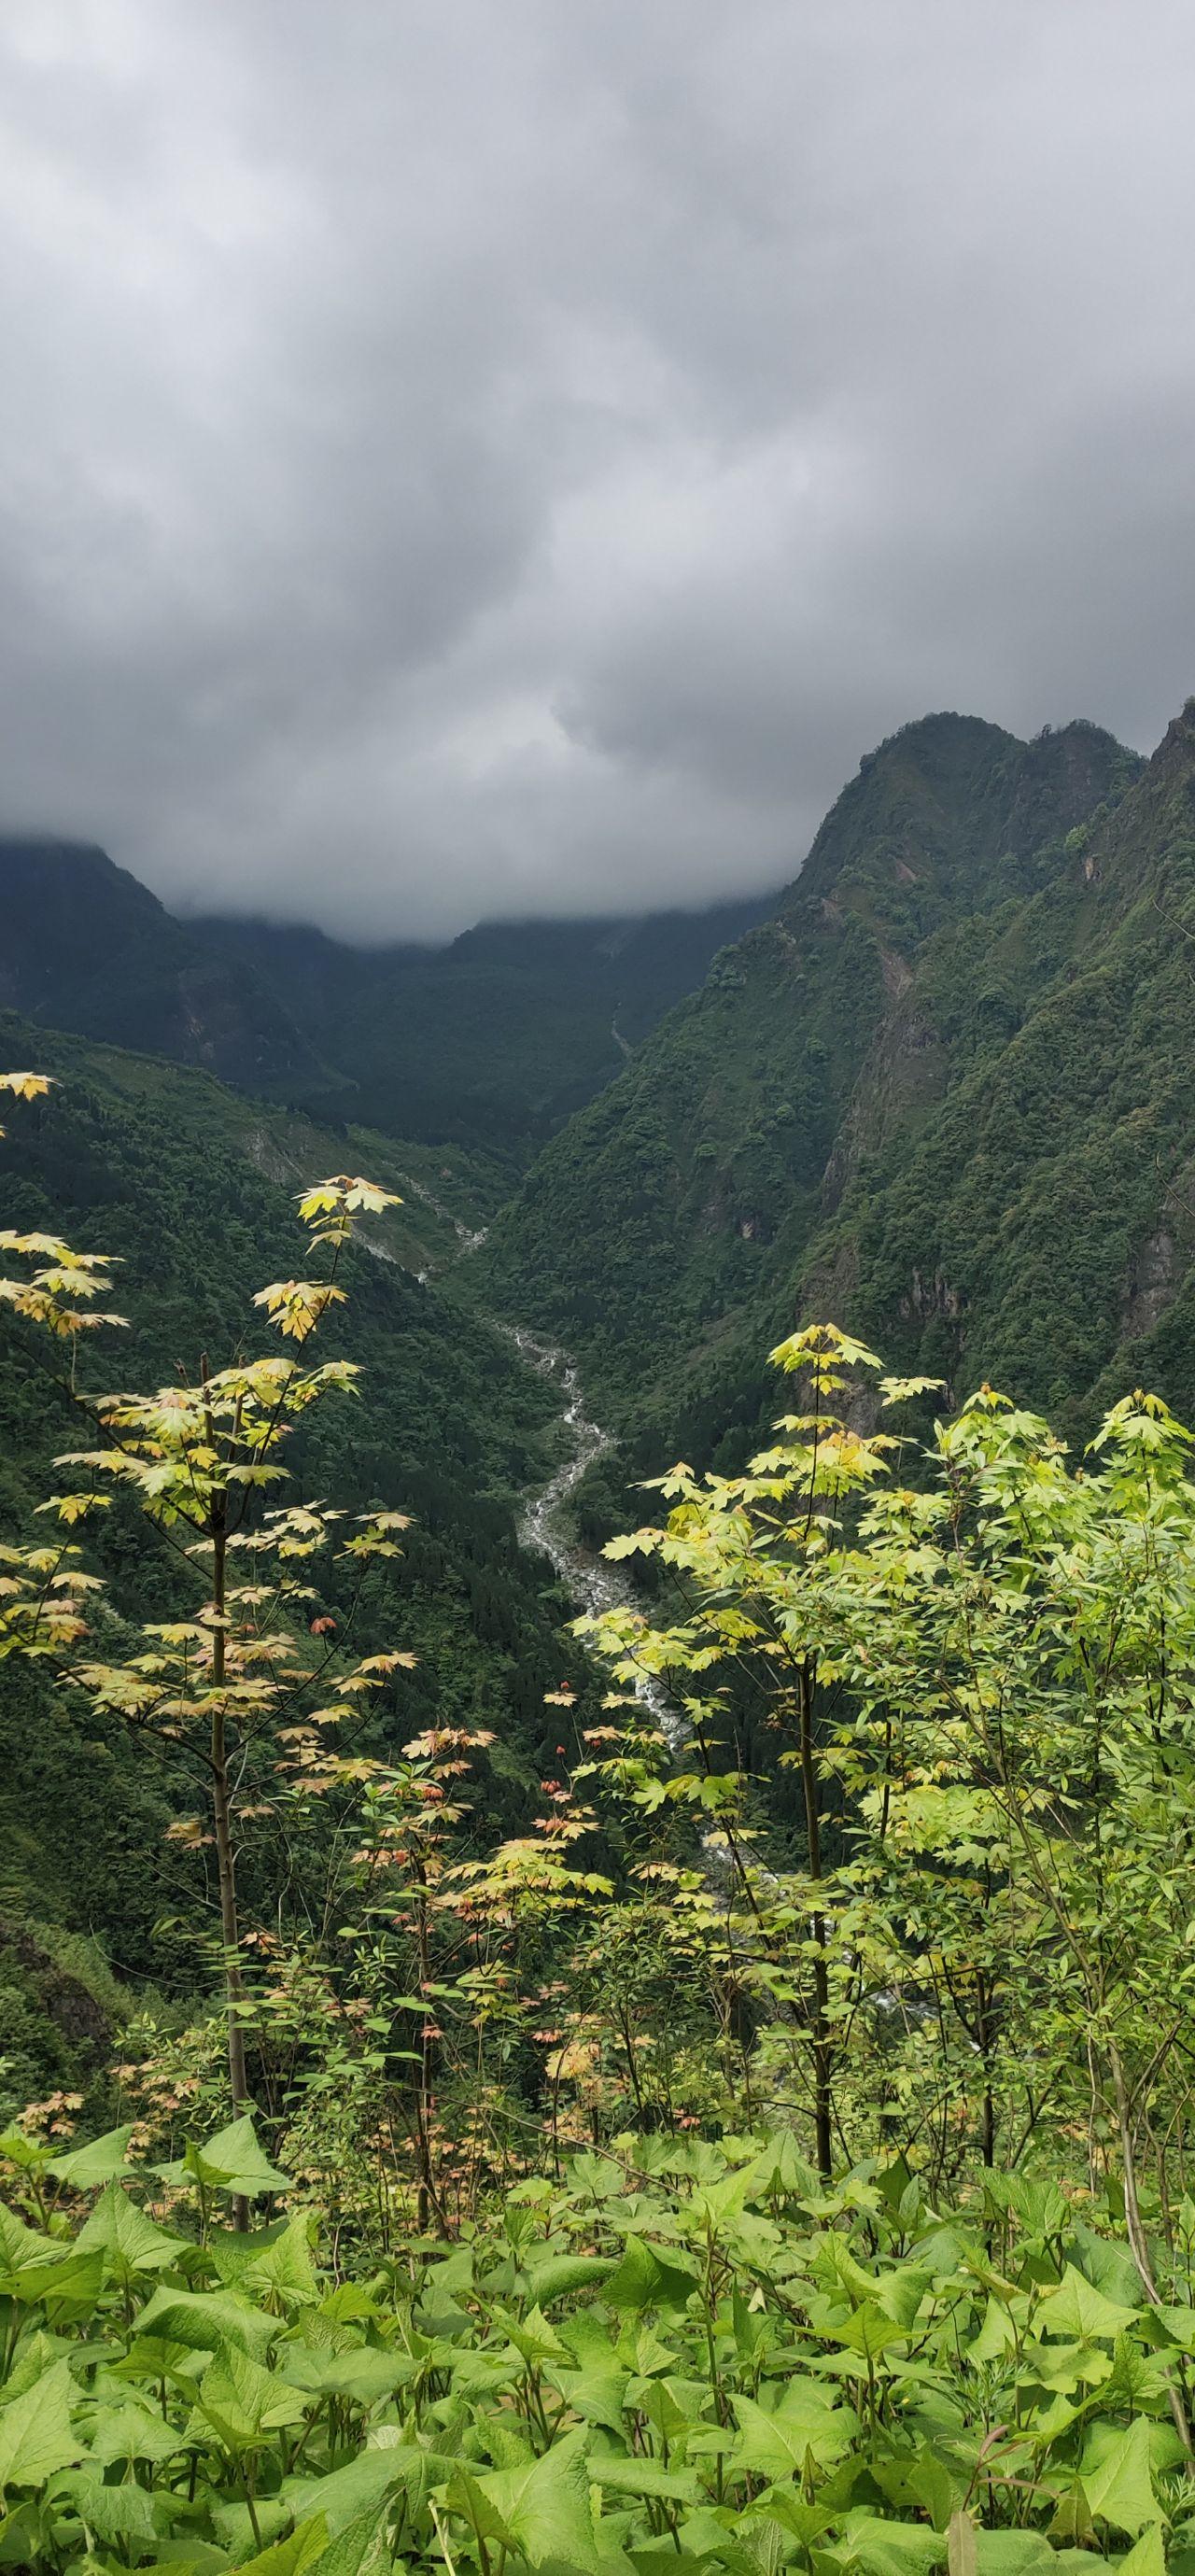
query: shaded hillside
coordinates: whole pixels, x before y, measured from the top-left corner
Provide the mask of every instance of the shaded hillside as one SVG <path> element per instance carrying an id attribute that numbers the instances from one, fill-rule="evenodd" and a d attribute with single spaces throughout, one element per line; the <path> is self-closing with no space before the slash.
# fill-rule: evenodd
<path id="1" fill-rule="evenodd" d="M 412 1649 L 420 1659 L 401 1690 L 401 1736 L 436 1722 L 481 1724 L 497 1734 L 484 1799 L 488 1824 L 520 1821 L 560 1716 L 544 1711 L 543 1693 L 585 1666 L 562 1630 L 567 1611 L 542 1562 L 519 1553 L 510 1498 L 546 1471 L 555 1401 L 498 1332 L 467 1318 L 403 1267 L 408 1211 L 398 1210 L 349 1259 L 349 1306 L 329 1322 L 325 1347 L 362 1363 L 361 1397 L 331 1402 L 288 1459 L 300 1491 L 357 1511 L 376 1501 L 414 1515 L 401 1560 L 374 1581 L 361 1634 Z M 233 1098 L 205 1076 L 128 1058 L 3 1017 L 0 1060 L 36 1064 L 57 1078 L 49 1099 L 15 1108 L 0 1148 L 0 1197 L 6 1226 L 62 1232 L 77 1246 L 119 1256 L 119 1305 L 133 1329 L 89 1336 L 80 1363 L 82 1382 L 98 1387 L 169 1384 L 177 1368 L 272 1344 L 249 1300 L 262 1283 L 295 1270 L 298 1182 L 317 1177 L 337 1142 Z M 99 1935 L 124 1973 L 186 1983 L 203 1968 L 193 1925 L 205 1919 L 204 1859 L 161 1840 L 166 1820 L 194 1791 L 162 1749 L 49 1694 L 33 1669 L 8 1666 L 0 1716 L 0 1953 L 6 1919 Z M 81 1438 L 52 1350 L 4 1308 L 0 1323 L 0 1536 L 31 1528 L 31 1511 L 53 1487 L 52 1457 Z M 144 1618 L 178 1602 L 180 1575 L 144 1522 L 118 1501 L 94 1541 L 120 1612 Z M 263 1840 L 246 1868 L 249 1905 L 265 1906 L 286 1854 Z M 20 2047 L 48 2037 L 34 2004 L 17 2009 L 0 1955 L 0 2044 L 10 2006 Z M 333 1613 L 343 1578 L 334 1567 L 318 1578 Z M 190 1931 L 154 1930 L 181 1908 Z M 65 2071 L 52 2057 L 41 2059 L 39 2080 Z M 398 1152 L 383 1178 L 399 1184 Z"/>
<path id="2" fill-rule="evenodd" d="M 338 1066 L 351 1084 L 352 1115 L 405 1136 L 483 1145 L 521 1168 L 540 1142 L 615 1076 L 626 1055 L 678 1000 L 701 983 L 716 953 L 762 917 L 768 905 L 763 898 L 627 921 L 484 923 L 441 950 L 347 948 L 315 931 L 252 921 L 208 920 L 195 924 L 196 934 L 262 979 L 325 1060 Z"/>
<path id="3" fill-rule="evenodd" d="M 545 1150 L 495 1233 L 488 1273 L 497 1292 L 570 1338 L 648 1460 L 679 1438 L 702 1455 L 759 1412 L 761 1350 L 800 1310 L 815 1256 L 820 1293 L 848 1316 L 854 1297 L 890 1341 L 919 1265 L 908 1247 L 906 1279 L 865 1295 L 854 1246 L 872 1192 L 935 1117 L 975 1055 L 1005 1044 L 1087 934 L 1077 832 L 1113 840 L 1112 812 L 1141 765 L 1105 732 L 1079 723 L 1026 744 L 979 720 L 944 715 L 908 727 L 865 761 L 820 830 L 803 873 L 769 920 L 718 959 L 703 989 L 671 1014 L 620 1080 Z M 1020 1150 L 1014 1118 L 1004 1148 L 1014 1166 Z"/>
<path id="4" fill-rule="evenodd" d="M 204 1067 L 229 1084 L 321 1117 L 353 1121 L 432 1145 L 475 1146 L 500 1159 L 509 1179 L 565 1119 L 615 1076 L 629 1051 L 683 995 L 700 985 L 716 953 L 766 913 L 764 897 L 620 921 L 484 923 L 441 950 L 401 944 L 369 950 L 346 946 L 310 928 L 248 920 L 177 920 L 144 885 L 95 847 L 75 842 L 0 836 L 0 1008 L 109 1044 Z"/>
<path id="5" fill-rule="evenodd" d="M 40 1023 L 205 1067 L 225 1079 L 262 1093 L 290 1096 L 329 1089 L 328 1073 L 288 1012 L 246 961 L 222 955 L 170 915 L 149 890 L 94 846 L 70 842 L 0 837 L 0 1004 Z"/>

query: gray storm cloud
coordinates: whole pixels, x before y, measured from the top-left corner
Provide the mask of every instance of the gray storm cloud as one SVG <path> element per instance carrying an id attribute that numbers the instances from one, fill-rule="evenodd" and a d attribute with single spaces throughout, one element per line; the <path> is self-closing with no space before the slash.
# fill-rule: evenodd
<path id="1" fill-rule="evenodd" d="M 757 889 L 793 872 L 828 801 L 874 740 L 929 707 L 962 706 L 1026 731 L 1085 712 L 1147 748 L 1195 682 L 1195 345 L 1188 320 L 1195 233 L 1195 14 L 1169 0 L 655 0 L 7 0 L 0 21 L 0 820 L 94 836 L 177 906 L 263 911 L 355 937 L 450 934 L 482 914 L 615 911 Z"/>

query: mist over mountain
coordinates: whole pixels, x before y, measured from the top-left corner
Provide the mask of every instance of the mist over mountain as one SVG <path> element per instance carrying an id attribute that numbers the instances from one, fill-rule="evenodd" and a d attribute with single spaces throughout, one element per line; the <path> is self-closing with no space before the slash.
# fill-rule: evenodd
<path id="1" fill-rule="evenodd" d="M 1195 700 L 1148 760 L 1082 720 L 1023 739 L 977 716 L 929 714 L 866 752 L 819 828 L 803 870 L 771 902 L 582 922 L 483 923 L 445 948 L 354 948 L 311 928 L 220 918 L 180 920 L 93 845 L 0 842 L 0 999 L 8 1058 L 51 1076 L 51 1091 L 6 1113 L 7 1211 L 31 1239 L 119 1257 L 122 1383 L 147 1374 L 173 1390 L 222 1346 L 243 1353 L 265 1329 L 249 1301 L 271 1276 L 296 1293 L 295 1200 L 329 1172 L 366 1172 L 398 1198 L 352 1249 L 326 1330 L 329 1358 L 362 1360 L 361 1403 L 296 1442 L 288 1460 L 305 1500 L 331 1492 L 349 1520 L 377 1505 L 413 1513 L 400 1557 L 365 1599 L 365 1643 L 401 1630 L 412 1681 L 376 1739 L 384 1755 L 462 1728 L 489 1740 L 470 1851 L 506 1831 L 525 1861 L 527 1812 L 569 1745 L 603 1741 L 608 1685 L 566 1623 L 602 1572 L 595 1544 L 644 1517 L 639 1483 L 683 1456 L 731 1476 L 771 1431 L 779 1396 L 765 1354 L 797 1325 L 831 1318 L 937 1388 L 906 1416 L 902 1472 L 921 1480 L 935 1412 L 949 1420 L 981 1379 L 1041 1407 L 1078 1448 L 1110 1403 L 1140 1385 L 1195 1410 Z M 131 1737 L 117 1713 L 86 1726 L 30 1667 L 0 1709 L 0 2013 L 15 2091 L 74 2086 L 99 2101 L 126 1999 L 103 1964 L 110 1954 L 180 2009 L 194 1988 L 207 1863 L 159 1748 Z M 0 1315 L 0 1525 L 18 1531 L 57 1477 L 77 1389 L 39 1356 L 18 1300 Z M 118 1621 L 161 1618 L 172 1597 L 168 1556 L 122 1506 L 88 1538 Z M 795 1786 L 748 1694 L 734 1724 L 778 1864 L 804 1847 Z M 295 1880 L 289 1832 L 266 1820 L 240 1868 L 244 1904 L 272 1925 Z M 350 1620 L 339 1556 L 300 1621 L 302 1636 Z M 72 1984 L 55 1964 L 82 1931 L 100 1942 L 99 1967 L 72 1948 Z M 875 1418 L 866 1389 L 850 1399 L 856 1429 Z"/>
<path id="2" fill-rule="evenodd" d="M 180 910 L 296 914 L 350 939 L 452 936 L 479 918 L 628 913 L 751 895 L 790 877 L 856 751 L 933 705 L 977 705 L 1019 734 L 1086 710 L 1144 748 L 1183 689 L 1190 647 L 1192 353 L 1174 321 L 1187 288 L 1195 25 L 1180 0 L 879 8 L 701 0 L 383 8 L 368 0 L 223 10 L 152 0 L 86 7 L 13 0 L 0 25 L 0 216 L 19 245 L 0 290 L 9 397 L 0 425 L 0 680 L 7 821 L 99 839 Z"/>
<path id="3" fill-rule="evenodd" d="M 762 915 L 765 899 L 621 920 L 480 925 L 446 947 L 353 948 L 312 929 L 236 919 L 176 920 L 147 888 L 92 845 L 0 836 L 0 1003 L 47 1024 L 201 1066 L 246 1089 L 412 1137 L 484 1143 L 513 1165 L 614 1073 L 628 1052 L 676 1000 L 701 981 L 715 953 Z"/>
<path id="4" fill-rule="evenodd" d="M 1186 0 L 354 0 L 5 0 L 0 48 L 0 2572 L 92 2576 L 1195 2576 L 1195 696 L 1190 575 L 1195 557 L 1195 14 Z"/>

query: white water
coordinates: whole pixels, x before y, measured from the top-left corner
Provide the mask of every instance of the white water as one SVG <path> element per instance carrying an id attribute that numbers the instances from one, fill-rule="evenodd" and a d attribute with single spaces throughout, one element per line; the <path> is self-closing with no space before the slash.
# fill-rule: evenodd
<path id="1" fill-rule="evenodd" d="M 561 1398 L 561 1419 L 569 1436 L 569 1453 L 544 1487 L 525 1501 L 515 1518 L 519 1544 L 546 1556 L 581 1614 L 597 1615 L 615 1608 L 639 1609 L 638 1595 L 627 1575 L 578 1540 L 570 1510 L 571 1500 L 592 1463 L 613 1446 L 613 1435 L 588 1414 L 578 1364 L 565 1349 L 525 1327 L 498 1322 L 498 1327 L 514 1344 L 524 1361 L 551 1384 Z M 656 1677 L 644 1673 L 634 1683 L 635 1696 L 650 1710 L 675 1760 L 688 1745 L 692 1734 L 685 1716 Z M 470 1256 L 487 1240 L 488 1228 L 471 1229 L 422 1184 L 403 1174 L 404 1187 L 452 1227 L 457 1239 L 456 1260 Z M 394 1263 L 395 1256 L 367 1234 L 361 1238 L 376 1258 Z M 431 1274 L 425 1271 L 415 1274 L 422 1285 Z"/>
<path id="2" fill-rule="evenodd" d="M 576 1535 L 569 1508 L 574 1494 L 592 1463 L 613 1445 L 612 1435 L 587 1413 L 578 1364 L 563 1348 L 520 1326 L 503 1326 L 525 1360 L 557 1388 L 562 1398 L 561 1418 L 570 1436 L 571 1452 L 541 1491 L 522 1506 L 516 1525 L 520 1544 L 546 1555 L 579 1609 L 593 1616 L 615 1608 L 640 1608 L 633 1584 L 620 1568 L 584 1546 Z M 686 1746 L 691 1735 L 686 1718 L 656 1677 L 643 1673 L 634 1683 L 635 1694 L 652 1713 L 675 1759 Z"/>

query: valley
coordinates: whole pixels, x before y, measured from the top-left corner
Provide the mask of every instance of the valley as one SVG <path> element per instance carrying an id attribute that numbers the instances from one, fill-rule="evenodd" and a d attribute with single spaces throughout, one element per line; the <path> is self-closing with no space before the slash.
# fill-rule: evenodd
<path id="1" fill-rule="evenodd" d="M 1179 1408 L 1195 1399 L 1195 705 L 1146 764 L 1083 724 L 1025 743 L 968 718 L 930 717 L 864 759 L 794 883 L 723 945 L 708 914 L 669 946 L 660 925 L 503 928 L 435 961 L 168 917 L 97 854 L 7 852 L 16 901 L 0 1043 L 18 1078 L 2 1144 L 8 1260 L 43 1264 L 0 1285 L 0 2156 L 24 2182 L 31 2226 L 101 2191 L 89 2228 L 170 2222 L 199 2187 L 199 2239 L 160 2260 L 220 2289 L 168 2293 L 170 2332 L 260 2335 L 236 2254 L 306 2317 L 310 2227 L 329 2229 L 354 2319 L 359 2265 L 429 2263 L 410 2315 L 487 2387 L 497 2344 L 470 2356 L 501 2211 L 503 2319 L 579 2408 L 597 2276 L 653 2336 L 713 2279 L 703 2361 L 719 2390 L 796 2222 L 852 2285 L 849 2316 L 799 2282 L 805 2354 L 898 2353 L 915 2243 L 1028 2245 L 1035 2296 L 1118 2340 L 1107 2436 L 1152 2464 L 1122 2515 L 1181 2510 L 1185 2402 L 1149 2318 L 1189 2346 L 1178 2188 L 1152 2137 L 1185 2138 L 1192 2098 L 1182 2049 L 1194 1862 L 1174 1824 L 1195 1791 L 1195 1495 Z M 851 2430 L 842 2494 L 875 2485 L 877 2553 L 833 2561 L 834 2576 L 927 2576 L 907 2428 L 893 2415 L 873 2456 Z M 666 2408 L 667 2458 L 615 2447 L 629 2419 L 604 2392 L 591 2470 L 715 2519 L 701 2576 L 725 2576 L 726 2507 Z M 307 2526 L 286 2452 L 242 2529 L 219 2505 L 219 2568 Z M 463 2473 L 415 2412 L 375 2472 L 387 2530 L 405 2448 L 447 2512 Z M 1033 2476 L 1060 2512 L 1079 2471 L 1052 2393 Z M 933 2386 L 972 2449 L 973 2361 L 939 2355 Z M 310 2484 L 376 2477 L 354 2424 Z M 482 2479 L 521 2437 L 484 2412 L 469 2419 Z M 802 2511 L 843 2517 L 803 2427 Z M 385 2336 L 352 2359 L 337 2322 L 334 2369 L 390 2382 Z M 548 2267 L 520 2287 L 532 2230 L 551 2209 Z M 1065 2549 L 989 2571 L 1044 2576 Z M 714 2410 L 719 2462 L 744 2456 Z"/>
<path id="2" fill-rule="evenodd" d="M 1195 739 L 1190 307 L 1192 12 L 1163 7 L 551 5 L 22 0 L 0 12 L 4 369 L 0 437 L 0 2576 L 1195 2576 Z"/>

